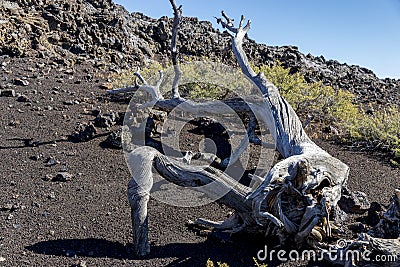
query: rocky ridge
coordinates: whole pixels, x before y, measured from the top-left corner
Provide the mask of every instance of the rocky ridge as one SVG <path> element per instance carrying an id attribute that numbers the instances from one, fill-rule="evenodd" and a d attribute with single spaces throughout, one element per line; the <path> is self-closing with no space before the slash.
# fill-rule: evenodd
<path id="1" fill-rule="evenodd" d="M 0 0 L 0 7 L 0 55 L 7 55 L 15 57 L 29 57 L 50 58 L 67 65 L 91 60 L 97 64 L 101 62 L 112 65 L 117 69 L 128 69 L 142 64 L 149 59 L 161 61 L 168 59 L 172 20 L 166 17 L 154 19 L 139 13 L 129 13 L 122 7 L 109 0 L 20 0 L 10 1 Z M 343 64 L 335 60 L 327 60 L 322 56 L 304 55 L 294 46 L 271 47 L 248 39 L 244 46 L 251 61 L 257 64 L 271 64 L 278 60 L 286 67 L 290 67 L 293 72 L 301 72 L 308 81 L 321 81 L 327 85 L 348 90 L 355 93 L 357 102 L 383 104 L 400 104 L 400 80 L 392 79 L 380 79 L 370 70 L 359 66 Z M 181 54 L 218 60 L 228 64 L 236 64 L 230 45 L 230 35 L 212 27 L 210 22 L 200 21 L 196 18 L 184 17 L 179 37 Z"/>

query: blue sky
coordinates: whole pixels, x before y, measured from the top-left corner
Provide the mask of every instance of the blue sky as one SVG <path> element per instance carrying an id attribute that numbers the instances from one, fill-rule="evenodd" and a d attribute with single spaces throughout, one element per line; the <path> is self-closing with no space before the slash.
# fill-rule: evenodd
<path id="1" fill-rule="evenodd" d="M 342 63 L 359 65 L 373 70 L 378 77 L 400 78 L 400 0 L 273 0 L 250 0 L 246 1 L 230 0 L 176 0 L 177 5 L 183 4 L 183 15 L 210 21 L 217 27 L 214 16 L 220 16 L 221 9 L 238 22 L 242 14 L 252 20 L 252 28 L 249 33 L 250 38 L 268 45 L 293 45 L 298 46 L 300 51 L 305 54 L 310 53 L 315 56 L 323 55 L 327 59 L 335 59 Z M 114 0 L 114 2 L 123 5 L 129 12 L 141 12 L 153 18 L 158 18 L 164 15 L 172 17 L 172 11 L 168 0 Z"/>

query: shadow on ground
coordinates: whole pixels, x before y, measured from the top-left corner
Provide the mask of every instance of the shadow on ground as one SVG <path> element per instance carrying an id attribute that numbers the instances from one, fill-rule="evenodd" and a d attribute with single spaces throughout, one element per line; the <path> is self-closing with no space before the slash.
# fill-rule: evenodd
<path id="1" fill-rule="evenodd" d="M 174 243 L 161 246 L 151 246 L 151 254 L 146 257 L 138 259 L 138 262 L 162 258 L 174 258 L 174 260 L 165 266 L 205 266 L 208 259 L 212 259 L 215 262 L 229 262 L 231 267 L 240 266 L 254 266 L 254 261 L 248 256 L 254 254 L 254 247 L 249 247 L 243 244 L 222 243 L 211 240 L 206 240 L 205 242 L 199 243 Z M 136 260 L 130 253 L 131 249 L 131 244 L 125 245 L 119 242 L 111 241 L 100 239 L 91 238 L 89 239 L 63 239 L 42 241 L 26 247 L 28 250 L 38 254 L 50 255 L 64 257 L 72 257 L 79 256 L 83 257 L 100 258 L 127 259 Z"/>
<path id="2" fill-rule="evenodd" d="M 43 241 L 34 244 L 25 248 L 35 253 L 40 254 L 59 256 L 67 256 L 71 257 L 78 256 L 84 256 L 88 257 L 101 258 L 105 257 L 110 258 L 121 259 L 128 258 L 129 254 L 127 249 L 125 245 L 121 243 L 113 241 L 109 241 L 104 239 L 88 238 L 90 239 L 63 239 Z"/>
<path id="3" fill-rule="evenodd" d="M 174 258 L 174 260 L 164 266 L 205 266 L 208 259 L 211 259 L 214 263 L 221 262 L 228 262 L 230 267 L 243 266 L 256 266 L 253 257 L 256 257 L 258 251 L 264 247 L 258 242 L 226 242 L 220 242 L 211 239 L 201 243 L 174 243 L 161 246 L 151 246 L 151 254 L 145 258 L 137 259 L 139 264 L 142 261 L 148 261 L 153 259 L 168 258 Z M 131 244 L 125 245 L 119 242 L 100 239 L 91 238 L 89 239 L 65 239 L 42 241 L 25 248 L 37 254 L 72 257 L 77 256 L 97 258 L 101 258 L 126 259 L 135 260 L 130 253 L 131 249 Z M 271 261 L 263 262 L 270 266 L 290 266 L 290 262 L 283 263 L 274 257 Z M 319 264 L 305 261 L 303 266 L 320 266 Z"/>

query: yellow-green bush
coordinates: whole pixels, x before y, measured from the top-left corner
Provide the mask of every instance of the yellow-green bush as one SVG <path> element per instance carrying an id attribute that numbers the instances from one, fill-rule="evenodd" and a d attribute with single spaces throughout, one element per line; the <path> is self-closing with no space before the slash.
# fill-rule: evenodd
<path id="1" fill-rule="evenodd" d="M 358 116 L 358 108 L 351 102 L 354 97 L 350 92 L 339 90 L 335 90 L 329 86 L 324 86 L 321 82 L 307 83 L 304 78 L 300 73 L 290 74 L 290 69 L 286 69 L 278 62 L 272 66 L 265 65 L 253 67 L 256 72 L 263 72 L 264 74 L 273 84 L 279 88 L 281 94 L 292 106 L 298 115 L 312 115 L 331 120 L 340 120 L 343 118 Z"/>
<path id="2" fill-rule="evenodd" d="M 263 72 L 267 78 L 279 88 L 282 95 L 292 106 L 299 115 L 314 115 L 319 119 L 326 123 L 333 124 L 342 130 L 342 138 L 346 138 L 350 141 L 364 141 L 377 142 L 393 151 L 394 159 L 400 161 L 400 115 L 399 108 L 396 106 L 381 108 L 370 115 L 364 112 L 360 105 L 353 102 L 354 96 L 349 92 L 342 90 L 335 90 L 331 87 L 323 85 L 319 82 L 308 84 L 300 73 L 290 74 L 290 70 L 284 68 L 279 62 L 271 66 L 266 66 L 254 67 L 256 72 Z"/>
<path id="3" fill-rule="evenodd" d="M 252 84 L 244 76 L 239 69 L 221 64 L 202 60 L 198 61 L 188 58 L 180 67 L 183 73 L 181 79 L 179 88 L 181 93 L 193 99 L 223 99 L 229 92 L 233 92 L 239 95 L 249 94 Z M 161 85 L 161 91 L 167 98 L 172 86 L 172 82 L 175 74 L 172 66 L 167 64 L 165 65 L 155 62 L 151 62 L 143 67 L 140 72 L 142 76 L 146 79 L 149 84 L 156 84 L 159 77 L 158 71 L 162 70 L 164 74 L 164 81 Z M 137 78 L 134 75 L 134 71 L 127 71 L 114 77 L 113 88 L 125 87 L 134 84 Z"/>
<path id="4" fill-rule="evenodd" d="M 209 259 L 208 258 L 206 265 L 206 267 L 229 267 L 229 265 L 225 263 L 217 262 L 217 265 L 213 264 L 215 263 Z"/>
<path id="5" fill-rule="evenodd" d="M 130 71 L 126 71 L 120 74 L 116 74 L 111 77 L 113 81 L 112 86 L 113 84 L 113 88 L 120 88 L 134 85 L 137 78 L 134 74 L 137 70 L 134 70 Z M 146 79 L 150 79 L 154 78 L 157 74 L 159 70 L 162 70 L 166 68 L 166 67 L 161 64 L 160 63 L 155 61 L 151 61 L 140 69 L 139 73 Z"/>
<path id="6" fill-rule="evenodd" d="M 209 259 L 208 258 L 206 265 L 206 267 L 229 267 L 229 265 L 225 263 L 217 262 L 217 265 L 216 265 Z M 265 264 L 259 264 L 255 258 L 253 258 L 255 265 L 253 266 L 258 267 L 267 267 L 267 265 Z"/>
<path id="7" fill-rule="evenodd" d="M 379 110 L 374 112 L 370 115 L 363 113 L 357 118 L 345 121 L 345 126 L 349 133 L 350 137 L 360 140 L 373 141 L 379 141 L 393 149 L 394 155 L 396 157 L 400 157 L 400 115 L 398 107 L 394 106 L 390 106 Z"/>

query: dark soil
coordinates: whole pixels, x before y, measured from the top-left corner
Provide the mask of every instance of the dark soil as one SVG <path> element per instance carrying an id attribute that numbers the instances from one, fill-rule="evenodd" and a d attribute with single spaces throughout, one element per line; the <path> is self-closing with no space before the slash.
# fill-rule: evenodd
<path id="1" fill-rule="evenodd" d="M 0 63 L 6 62 L 0 74 L 0 90 L 13 90 L 24 97 L 0 97 L 0 154 L 1 158 L 0 181 L 0 253 L 0 266 L 205 266 L 207 260 L 226 262 L 231 266 L 253 266 L 253 258 L 264 245 L 259 239 L 240 236 L 231 241 L 224 236 L 210 237 L 200 236 L 186 227 L 185 222 L 200 217 L 217 220 L 224 219 L 230 209 L 215 203 L 199 208 L 176 208 L 151 199 L 149 206 L 150 239 L 152 252 L 147 259 L 133 260 L 129 253 L 131 238 L 130 210 L 126 194 L 129 172 L 124 160 L 122 150 L 104 148 L 100 145 L 111 131 L 119 127 L 99 128 L 92 141 L 73 143 L 68 138 L 81 123 L 87 123 L 94 120 L 93 114 L 100 110 L 104 113 L 112 111 L 123 112 L 127 104 L 109 101 L 100 86 L 105 82 L 104 75 L 108 71 L 88 66 L 77 66 L 70 70 L 52 62 L 28 59 L 13 59 L 2 57 Z M 395 188 L 400 186 L 400 170 L 392 168 L 376 155 L 350 151 L 326 141 L 317 141 L 321 146 L 334 156 L 342 160 L 351 167 L 349 185 L 351 189 L 364 191 L 371 200 L 387 205 Z M 72 179 L 66 182 L 52 181 L 53 177 L 60 171 L 73 175 Z M 307 263 L 289 262 L 279 266 L 301 266 Z M 55 164 L 47 164 L 49 158 L 55 159 Z M 268 266 L 276 266 L 277 261 Z"/>

